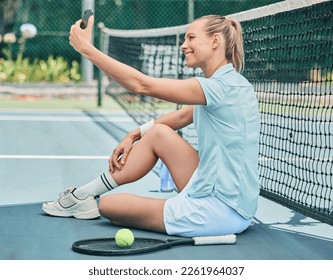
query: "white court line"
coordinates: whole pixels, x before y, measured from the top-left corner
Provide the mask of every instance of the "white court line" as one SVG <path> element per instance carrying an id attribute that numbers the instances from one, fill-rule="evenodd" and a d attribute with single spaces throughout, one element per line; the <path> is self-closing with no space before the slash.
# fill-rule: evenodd
<path id="1" fill-rule="evenodd" d="M 133 119 L 128 117 L 97 117 L 93 118 L 91 117 L 73 117 L 51 116 L 0 116 L 0 121 L 54 121 L 75 122 L 133 122 Z"/>
<path id="2" fill-rule="evenodd" d="M 82 115 L 83 111 L 82 109 L 49 109 L 51 108 L 46 109 L 40 108 L 41 109 L 36 109 L 30 108 L 32 109 L 26 108 L 0 108 L 0 113 L 35 113 L 39 114 L 52 113 L 63 113 L 77 115 Z M 126 113 L 121 109 L 111 109 L 113 110 L 105 109 L 97 109 L 95 110 L 89 110 L 90 113 L 96 113 L 100 114 L 101 113 L 105 113 L 109 115 L 115 114 L 119 115 L 120 114 L 126 115 Z"/>
<path id="3" fill-rule="evenodd" d="M 81 155 L 83 156 L 75 155 L 0 155 L 0 159 L 46 159 L 57 160 L 61 159 L 72 160 L 81 160 L 85 159 L 94 160 L 102 160 L 109 159 L 109 156 L 97 156 Z"/>

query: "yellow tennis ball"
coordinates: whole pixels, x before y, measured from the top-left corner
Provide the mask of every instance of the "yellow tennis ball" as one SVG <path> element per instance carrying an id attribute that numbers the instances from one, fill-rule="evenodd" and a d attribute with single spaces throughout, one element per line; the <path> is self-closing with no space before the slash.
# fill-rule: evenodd
<path id="1" fill-rule="evenodd" d="M 123 248 L 125 247 L 129 247 L 133 244 L 134 240 L 134 236 L 131 230 L 127 229 L 124 228 L 117 231 L 115 237 L 115 241 L 117 245 L 118 246 Z"/>

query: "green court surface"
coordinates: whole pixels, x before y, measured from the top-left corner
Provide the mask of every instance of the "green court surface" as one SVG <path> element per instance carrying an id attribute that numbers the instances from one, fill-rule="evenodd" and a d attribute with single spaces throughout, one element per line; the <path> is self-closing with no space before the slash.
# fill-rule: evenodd
<path id="1" fill-rule="evenodd" d="M 70 186 L 79 186 L 95 178 L 107 169 L 107 159 L 121 138 L 137 125 L 126 113 L 117 107 L 111 108 L 107 102 L 103 110 L 91 109 L 74 100 L 65 106 L 60 106 L 62 101 L 23 101 L 25 109 L 19 109 L 19 103 L 10 101 L 6 104 L 0 100 L 0 187 L 1 191 L 0 202 L 0 260 L 75 260 L 88 259 L 163 260 L 208 259 L 225 260 L 288 260 L 292 259 L 329 260 L 333 259 L 333 227 L 302 215 L 261 197 L 257 214 L 253 224 L 248 230 L 238 236 L 236 245 L 185 246 L 146 254 L 117 257 L 105 257 L 84 255 L 71 251 L 72 242 L 82 239 L 113 236 L 119 228 L 103 218 L 88 221 L 69 218 L 58 218 L 45 215 L 41 208 L 42 202 L 57 198 L 58 194 Z M 128 192 L 146 196 L 167 198 L 177 193 L 159 193 L 159 177 L 151 171 L 147 176 L 136 182 L 117 188 L 115 192 Z M 133 229 L 136 237 L 166 237 L 168 235 Z"/>

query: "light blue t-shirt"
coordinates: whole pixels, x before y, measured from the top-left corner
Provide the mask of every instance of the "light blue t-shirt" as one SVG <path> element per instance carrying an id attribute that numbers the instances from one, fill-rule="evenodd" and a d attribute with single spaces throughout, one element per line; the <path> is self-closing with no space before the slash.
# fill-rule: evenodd
<path id="1" fill-rule="evenodd" d="M 259 115 L 257 99 L 252 85 L 240 74 L 236 72 L 231 63 L 219 68 L 210 78 L 196 77 L 202 87 L 206 100 L 206 105 L 195 105 L 194 110 L 194 123 L 198 136 L 198 151 L 200 159 L 197 171 L 198 176 L 191 186 L 188 194 L 193 197 L 202 197 L 214 192 L 215 196 L 234 209 L 246 219 L 253 217 L 256 211 L 259 193 L 258 162 L 259 142 Z"/>

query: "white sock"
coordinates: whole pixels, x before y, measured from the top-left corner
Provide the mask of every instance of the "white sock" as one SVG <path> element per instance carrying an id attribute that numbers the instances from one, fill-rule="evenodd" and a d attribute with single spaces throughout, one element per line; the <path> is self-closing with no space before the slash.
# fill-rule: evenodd
<path id="1" fill-rule="evenodd" d="M 105 172 L 92 181 L 80 187 L 75 190 L 75 196 L 82 199 L 87 198 L 85 197 L 91 196 L 95 197 L 113 189 L 117 187 L 118 187 L 118 185 L 114 180 L 109 172 Z"/>

